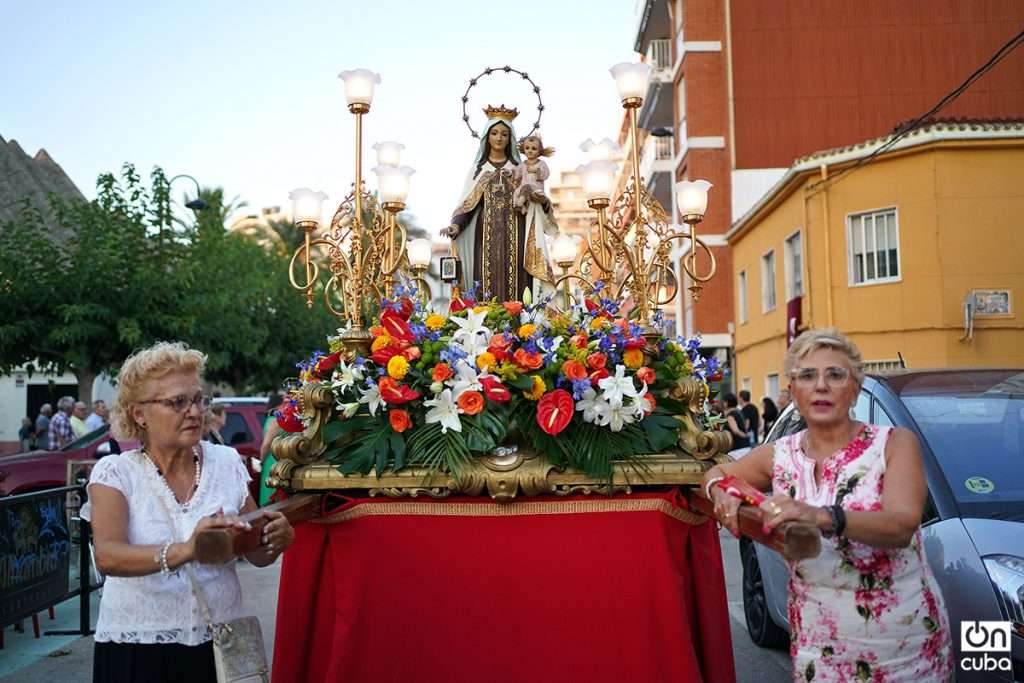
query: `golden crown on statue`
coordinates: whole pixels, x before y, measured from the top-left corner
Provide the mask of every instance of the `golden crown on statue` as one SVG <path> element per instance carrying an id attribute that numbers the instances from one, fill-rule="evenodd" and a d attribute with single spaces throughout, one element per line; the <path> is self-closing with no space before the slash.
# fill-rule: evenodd
<path id="1" fill-rule="evenodd" d="M 491 106 L 486 106 L 483 110 L 488 119 L 499 119 L 511 122 L 519 115 L 518 109 L 514 108 L 509 109 L 502 104 L 497 107 Z"/>

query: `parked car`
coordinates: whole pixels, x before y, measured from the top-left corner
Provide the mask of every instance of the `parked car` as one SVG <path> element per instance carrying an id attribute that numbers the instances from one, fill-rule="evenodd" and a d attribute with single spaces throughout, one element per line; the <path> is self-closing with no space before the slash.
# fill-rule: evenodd
<path id="1" fill-rule="evenodd" d="M 68 462 L 91 461 L 109 454 L 136 447 L 138 442 L 118 441 L 111 436 L 109 425 L 104 425 L 55 450 L 37 450 L 32 452 L 0 457 L 0 496 L 13 495 L 68 485 Z M 87 467 L 81 467 L 75 478 L 87 478 Z"/>
<path id="2" fill-rule="evenodd" d="M 975 620 L 1012 622 L 1011 655 L 1013 673 L 957 671 L 957 681 L 1024 681 L 1024 369 L 976 369 L 968 370 L 903 371 L 890 375 L 867 375 L 854 411 L 858 421 L 904 427 L 915 433 L 920 441 L 929 492 L 921 526 L 925 553 L 945 599 L 957 662 L 961 662 L 960 623 Z M 743 565 L 743 600 L 748 634 L 757 645 L 780 648 L 788 643 L 787 590 L 789 570 L 780 554 L 742 537 L 740 548 Z M 765 440 L 769 442 L 804 429 L 804 420 L 791 404 L 781 415 Z"/>
<path id="3" fill-rule="evenodd" d="M 0 457 L 0 497 L 67 485 L 67 462 L 94 460 L 109 454 L 136 448 L 139 443 L 132 441 L 118 441 L 111 436 L 109 425 L 105 425 L 56 450 L 41 450 L 9 456 Z M 225 404 L 226 422 L 221 434 L 226 443 L 237 449 L 243 458 L 253 480 L 250 487 L 255 499 L 258 493 L 260 470 L 259 452 L 262 441 L 266 398 L 243 398 L 227 397 L 213 400 Z M 87 467 L 83 466 L 74 478 L 84 482 L 87 478 Z"/>

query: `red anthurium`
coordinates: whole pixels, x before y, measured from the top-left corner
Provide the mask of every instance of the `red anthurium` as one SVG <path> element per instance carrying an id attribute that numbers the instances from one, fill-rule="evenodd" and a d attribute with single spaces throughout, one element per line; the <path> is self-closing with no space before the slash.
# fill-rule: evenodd
<path id="1" fill-rule="evenodd" d="M 638 338 L 633 338 L 626 341 L 625 345 L 625 349 L 643 349 L 646 345 L 646 341 L 642 337 Z"/>
<path id="2" fill-rule="evenodd" d="M 396 312 L 402 319 L 407 321 L 410 317 L 414 309 L 414 305 L 410 298 L 404 296 L 397 299 L 400 309 Z"/>
<path id="3" fill-rule="evenodd" d="M 305 428 L 299 416 L 296 404 L 288 403 L 277 413 L 276 420 L 281 429 L 287 432 L 302 432 Z"/>
<path id="4" fill-rule="evenodd" d="M 387 334 L 394 339 L 409 342 L 414 341 L 414 336 L 407 322 L 399 314 L 391 310 L 387 310 L 381 316 L 381 324 L 384 328 Z"/>
<path id="5" fill-rule="evenodd" d="M 474 307 L 477 304 L 474 300 L 466 298 L 458 298 L 452 300 L 450 304 L 450 313 L 456 313 L 466 309 Z"/>
<path id="6" fill-rule="evenodd" d="M 493 376 L 486 375 L 479 378 L 479 381 L 487 398 L 495 402 L 502 403 L 507 402 L 511 399 L 511 395 L 508 389 L 497 379 Z"/>
<path id="7" fill-rule="evenodd" d="M 394 346 L 388 346 L 372 353 L 370 357 L 372 361 L 381 367 L 386 367 L 389 360 L 393 357 L 401 354 L 401 350 Z"/>
<path id="8" fill-rule="evenodd" d="M 592 386 L 597 386 L 599 381 L 609 376 L 609 371 L 605 368 L 600 368 L 593 371 L 589 375 Z"/>
<path id="9" fill-rule="evenodd" d="M 390 405 L 395 404 L 403 404 L 420 397 L 420 394 L 406 385 L 400 384 L 391 377 L 382 377 L 378 383 L 380 394 L 384 402 Z"/>
<path id="10" fill-rule="evenodd" d="M 537 411 L 536 420 L 541 429 L 551 435 L 556 435 L 565 429 L 573 417 L 575 405 L 571 395 L 566 390 L 558 389 L 544 395 L 537 404 Z"/>
<path id="11" fill-rule="evenodd" d="M 329 373 L 339 363 L 342 352 L 340 351 L 320 358 L 317 363 L 315 372 L 319 375 L 323 375 Z"/>

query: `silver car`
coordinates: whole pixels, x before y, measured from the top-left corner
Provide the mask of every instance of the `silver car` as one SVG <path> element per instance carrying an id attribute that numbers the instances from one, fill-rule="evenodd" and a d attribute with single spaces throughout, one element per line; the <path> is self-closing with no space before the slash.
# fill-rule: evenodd
<path id="1" fill-rule="evenodd" d="M 944 596 L 956 656 L 958 681 L 1024 681 L 1024 370 L 976 369 L 968 370 L 903 371 L 885 375 L 868 375 L 854 410 L 859 421 L 904 427 L 916 433 L 921 442 L 929 494 L 921 526 L 927 558 Z M 781 555 L 741 537 L 740 550 L 743 563 L 743 596 L 747 629 L 754 643 L 766 647 L 788 646 L 787 587 L 790 572 Z M 962 650 L 961 623 L 977 621 L 1010 621 L 1010 671 L 1005 671 L 1005 653 L 991 653 L 988 659 Z M 764 440 L 769 442 L 804 429 L 805 424 L 792 404 L 781 415 Z"/>

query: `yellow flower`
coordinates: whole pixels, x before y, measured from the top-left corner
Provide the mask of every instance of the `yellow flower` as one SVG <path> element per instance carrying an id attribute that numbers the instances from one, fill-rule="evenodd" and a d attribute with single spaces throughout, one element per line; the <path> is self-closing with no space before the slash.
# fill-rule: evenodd
<path id="1" fill-rule="evenodd" d="M 633 348 L 635 349 L 627 349 L 623 355 L 623 360 L 626 367 L 632 369 L 637 369 L 643 365 L 644 359 L 643 352 L 639 349 Z"/>
<path id="2" fill-rule="evenodd" d="M 524 392 L 524 395 L 527 399 L 535 401 L 539 400 L 542 397 L 546 390 L 546 385 L 544 381 L 541 377 L 535 375 L 532 377 L 533 381 L 533 389 Z"/>
<path id="3" fill-rule="evenodd" d="M 484 372 L 488 372 L 496 365 L 496 359 L 492 353 L 488 352 L 484 352 L 479 355 L 476 360 L 477 367 Z"/>
<path id="4" fill-rule="evenodd" d="M 607 327 L 609 323 L 608 319 L 602 316 L 598 316 L 600 317 L 595 317 L 591 323 L 590 328 L 592 330 L 599 330 Z"/>
<path id="5" fill-rule="evenodd" d="M 371 351 L 377 351 L 386 347 L 390 344 L 391 340 L 388 335 L 382 335 L 375 338 L 371 346 Z"/>
<path id="6" fill-rule="evenodd" d="M 536 330 L 536 326 L 530 322 L 519 327 L 517 332 L 518 336 L 522 339 L 527 339 L 534 334 Z"/>
<path id="7" fill-rule="evenodd" d="M 518 378 L 519 375 L 517 367 L 512 363 L 502 362 L 497 367 L 497 374 L 503 381 L 510 382 Z"/>
<path id="8" fill-rule="evenodd" d="M 409 365 L 407 360 L 402 355 L 396 355 L 389 360 L 387 366 L 387 371 L 390 377 L 399 380 L 403 379 L 407 373 Z"/>
<path id="9" fill-rule="evenodd" d="M 441 329 L 446 324 L 446 317 L 432 312 L 425 320 L 425 325 L 429 330 L 434 331 Z"/>
<path id="10" fill-rule="evenodd" d="M 490 306 L 486 304 L 481 304 L 474 307 L 473 311 L 477 313 L 490 310 Z"/>

